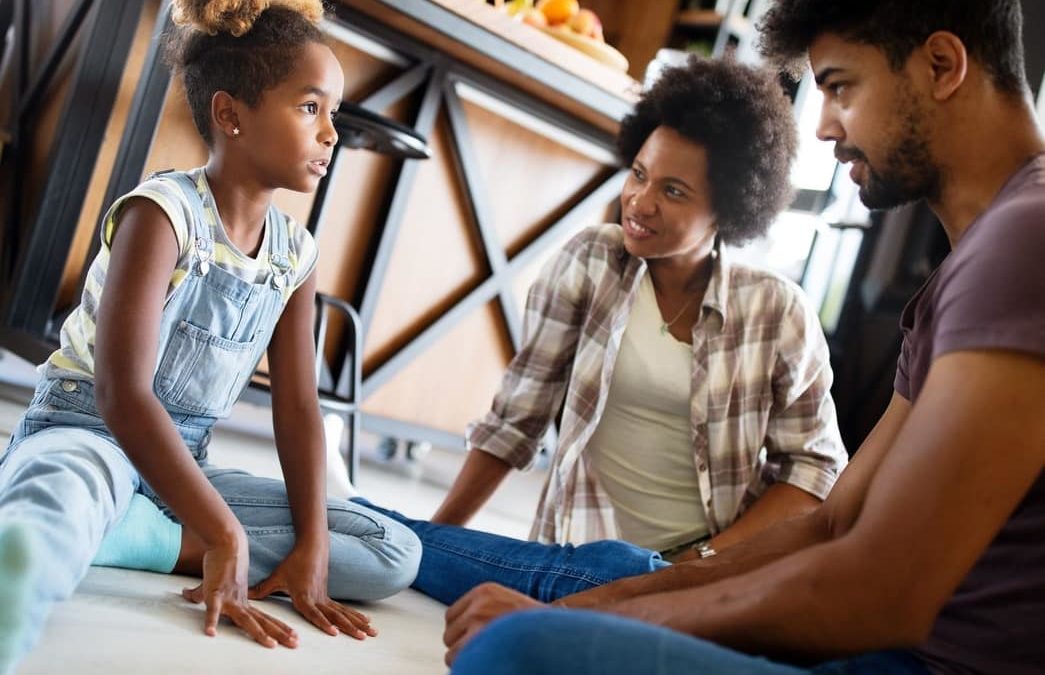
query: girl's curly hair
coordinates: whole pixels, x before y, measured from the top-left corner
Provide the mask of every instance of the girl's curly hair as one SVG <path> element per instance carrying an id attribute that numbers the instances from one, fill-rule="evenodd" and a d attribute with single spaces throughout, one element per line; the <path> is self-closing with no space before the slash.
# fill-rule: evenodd
<path id="1" fill-rule="evenodd" d="M 199 132 L 209 146 L 213 140 L 210 125 L 210 107 L 214 92 L 223 91 L 251 106 L 258 104 L 264 91 L 277 85 L 288 76 L 305 46 L 310 43 L 326 43 L 318 24 L 323 16 L 323 0 L 174 0 L 171 15 L 176 26 L 166 35 L 165 60 L 182 76 L 193 120 Z"/>
<path id="2" fill-rule="evenodd" d="M 791 104 L 775 74 L 767 70 L 743 65 L 731 59 L 713 60 L 691 56 L 684 65 L 666 69 L 648 91 L 643 94 L 634 111 L 623 119 L 617 139 L 620 156 L 627 165 L 631 164 L 648 137 L 657 127 L 666 126 L 705 148 L 708 162 L 707 173 L 718 232 L 724 243 L 741 244 L 764 234 L 773 220 L 791 200 L 790 168 L 797 150 L 797 131 Z"/>

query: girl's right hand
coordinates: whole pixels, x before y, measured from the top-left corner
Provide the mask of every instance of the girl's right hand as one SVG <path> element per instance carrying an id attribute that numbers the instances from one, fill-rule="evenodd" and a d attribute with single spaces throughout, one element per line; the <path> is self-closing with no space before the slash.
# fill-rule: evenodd
<path id="1" fill-rule="evenodd" d="M 203 579 L 201 584 L 194 588 L 185 588 L 182 592 L 183 597 L 193 603 L 206 603 L 205 633 L 210 636 L 216 635 L 216 626 L 221 616 L 225 616 L 263 646 L 271 648 L 281 644 L 289 648 L 296 648 L 299 638 L 292 628 L 281 621 L 250 605 L 247 596 L 247 546 L 244 542 L 240 545 L 217 546 L 206 551 L 203 558 Z"/>

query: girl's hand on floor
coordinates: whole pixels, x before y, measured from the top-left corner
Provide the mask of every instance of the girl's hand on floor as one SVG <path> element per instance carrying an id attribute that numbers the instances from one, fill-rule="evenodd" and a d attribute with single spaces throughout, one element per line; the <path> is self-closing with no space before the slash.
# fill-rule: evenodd
<path id="1" fill-rule="evenodd" d="M 215 636 L 217 624 L 221 616 L 225 616 L 259 643 L 270 648 L 280 644 L 289 648 L 296 648 L 298 640 L 296 632 L 288 625 L 249 604 L 246 589 L 248 559 L 246 553 L 247 547 L 245 541 L 241 546 L 218 547 L 207 550 L 203 558 L 203 582 L 195 588 L 182 590 L 183 597 L 194 603 L 204 602 L 206 607 L 205 634 Z"/>
<path id="2" fill-rule="evenodd" d="M 258 600 L 277 592 L 283 592 L 291 598 L 293 606 L 304 618 L 329 635 L 345 634 L 360 640 L 377 635 L 377 631 L 371 626 L 369 617 L 331 599 L 328 595 L 327 581 L 328 569 L 328 551 L 296 547 L 269 577 L 250 590 L 249 598 Z"/>

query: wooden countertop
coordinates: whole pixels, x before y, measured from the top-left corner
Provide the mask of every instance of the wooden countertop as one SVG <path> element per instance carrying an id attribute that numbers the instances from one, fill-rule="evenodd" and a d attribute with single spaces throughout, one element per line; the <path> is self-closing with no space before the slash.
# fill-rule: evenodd
<path id="1" fill-rule="evenodd" d="M 540 99 L 565 110 L 609 133 L 615 133 L 619 120 L 632 109 L 641 88 L 640 83 L 537 29 L 517 21 L 479 0 L 340 0 L 340 4 L 410 36 L 479 70 Z"/>

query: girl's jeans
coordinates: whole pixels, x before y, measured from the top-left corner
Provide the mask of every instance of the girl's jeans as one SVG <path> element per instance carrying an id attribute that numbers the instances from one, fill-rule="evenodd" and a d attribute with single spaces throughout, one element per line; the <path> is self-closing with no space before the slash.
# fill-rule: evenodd
<path id="1" fill-rule="evenodd" d="M 0 523 L 19 522 L 30 531 L 36 548 L 22 654 L 36 643 L 53 602 L 69 597 L 85 574 L 107 530 L 122 517 L 135 491 L 156 498 L 94 412 L 92 383 L 86 381 L 44 379 L 5 451 L 0 452 Z M 329 594 L 336 599 L 373 600 L 391 595 L 408 586 L 414 578 L 420 556 L 420 543 L 409 529 L 365 507 L 342 500 L 328 501 L 330 540 Z M 277 480 L 255 477 L 238 470 L 219 469 L 206 461 L 206 448 L 211 420 L 183 416 L 175 420 L 176 426 L 206 476 L 227 502 L 244 527 L 249 543 L 249 584 L 255 584 L 266 578 L 293 548 L 295 536 L 284 484 Z"/>

